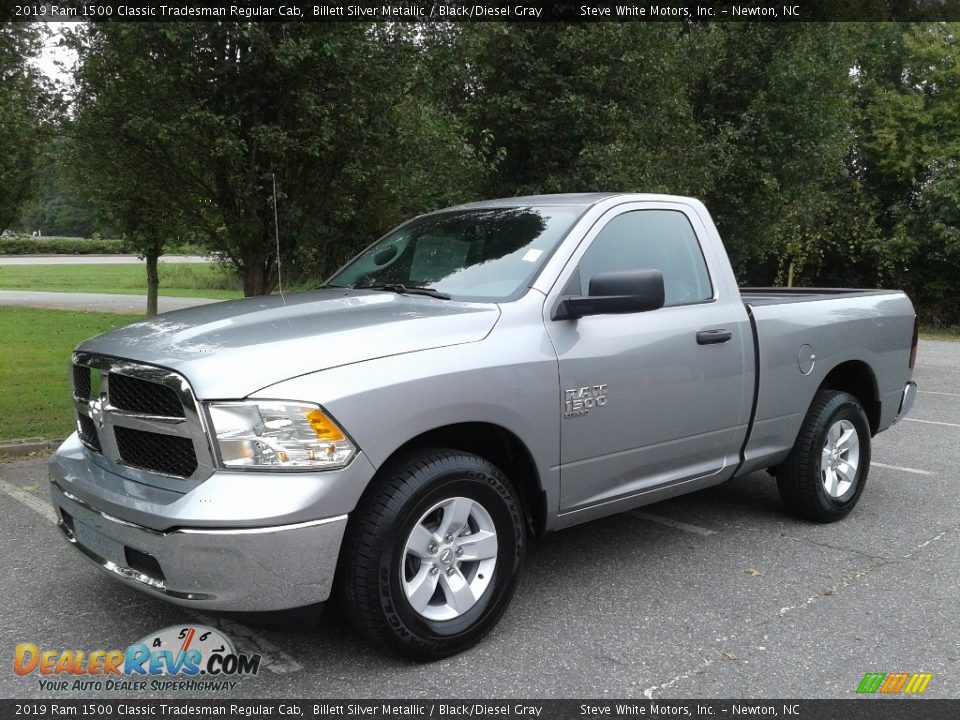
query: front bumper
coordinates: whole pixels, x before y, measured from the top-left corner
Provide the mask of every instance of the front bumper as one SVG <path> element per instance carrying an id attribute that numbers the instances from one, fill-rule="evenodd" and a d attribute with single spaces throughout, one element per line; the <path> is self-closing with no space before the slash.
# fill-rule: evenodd
<path id="1" fill-rule="evenodd" d="M 266 611 L 293 608 L 324 601 L 329 597 L 347 517 L 374 470 L 360 453 L 347 468 L 337 472 L 287 474 L 215 472 L 209 479 L 184 493 L 148 486 L 114 474 L 100 465 L 74 434 L 58 449 L 49 462 L 52 500 L 63 535 L 84 557 L 112 577 L 149 594 L 189 607 L 233 611 Z"/>
<path id="2" fill-rule="evenodd" d="M 183 529 L 161 532 L 121 520 L 99 510 L 62 489 L 54 480 L 51 484 L 51 493 L 58 515 L 58 525 L 68 541 L 86 558 L 109 575 L 142 591 L 181 605 L 214 610 L 253 611 L 279 610 L 325 601 L 329 596 L 340 546 L 347 519 L 346 515 L 308 522 L 269 527 L 218 530 L 205 528 Z"/>

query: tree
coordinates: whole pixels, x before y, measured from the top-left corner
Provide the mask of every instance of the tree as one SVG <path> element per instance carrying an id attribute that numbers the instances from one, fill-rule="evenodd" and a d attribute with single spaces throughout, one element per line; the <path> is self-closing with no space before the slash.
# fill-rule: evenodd
<path id="1" fill-rule="evenodd" d="M 103 137 L 95 113 L 79 113 L 71 130 L 80 141 L 70 154 L 73 171 L 79 178 L 92 177 L 96 180 L 83 186 L 84 195 L 93 206 L 98 208 L 113 228 L 117 229 L 130 246 L 136 249 L 145 260 L 147 283 L 146 316 L 157 314 L 159 286 L 158 264 L 166 243 L 179 237 L 183 232 L 184 222 L 182 214 L 158 200 L 148 179 L 134 172 L 128 156 Z"/>
<path id="2" fill-rule="evenodd" d="M 73 139 L 61 128 L 50 140 L 40 154 L 39 167 L 35 174 L 33 196 L 23 204 L 16 226 L 23 230 L 39 229 L 45 235 L 80 237 L 90 237 L 97 233 L 108 238 L 116 233 L 90 200 L 75 172 L 78 154 L 72 150 Z"/>
<path id="3" fill-rule="evenodd" d="M 692 119 L 685 89 L 691 70 L 687 63 L 687 42 L 680 23 L 594 23 L 590 24 L 472 23 L 427 39 L 449 45 L 446 64 L 437 71 L 443 104 L 461 117 L 471 132 L 471 141 L 497 169 L 488 175 L 482 193 L 489 196 L 609 190 L 700 192 L 708 185 L 709 165 Z"/>
<path id="4" fill-rule="evenodd" d="M 272 188 L 276 179 L 282 257 L 286 272 L 301 270 L 305 264 L 325 273 L 398 219 L 395 212 L 422 204 L 422 198 L 398 202 L 398 196 L 411 189 L 409 157 L 398 159 L 397 148 L 414 148 L 414 135 L 431 139 L 431 154 L 471 161 L 469 152 L 444 129 L 444 116 L 427 107 L 411 105 L 406 94 L 420 52 L 408 29 L 352 23 L 237 23 L 95 24 L 86 35 L 73 38 L 81 59 L 77 96 L 78 116 L 87 129 L 81 136 L 90 150 L 105 142 L 118 165 L 100 168 L 114 177 L 137 177 L 143 199 L 176 215 L 201 234 L 210 248 L 222 252 L 241 273 L 245 295 L 269 294 L 277 279 Z"/>
<path id="5" fill-rule="evenodd" d="M 54 97 L 40 74 L 28 61 L 39 51 L 42 34 L 40 29 L 33 24 L 5 22 L 0 24 L 0 230 L 10 227 L 33 188 L 33 179 L 37 170 L 38 156 L 57 110 Z"/>
<path id="6" fill-rule="evenodd" d="M 785 280 L 792 262 L 796 270 L 819 254 L 821 245 L 847 233 L 836 213 L 845 211 L 835 200 L 848 192 L 849 180 L 844 160 L 853 144 L 848 122 L 851 111 L 849 69 L 853 65 L 856 46 L 850 33 L 841 25 L 753 23 L 716 23 L 694 28 L 694 50 L 689 62 L 702 69 L 692 99 L 700 133 L 709 138 L 713 183 L 704 198 L 714 215 L 740 280 L 766 284 L 777 278 Z"/>
<path id="7" fill-rule="evenodd" d="M 851 146 L 849 74 L 855 55 L 851 34 L 841 26 L 677 22 L 673 23 L 512 24 L 478 23 L 437 30 L 424 36 L 426 44 L 447 49 L 435 71 L 442 105 L 461 118 L 478 153 L 495 159 L 496 172 L 484 176 L 482 196 L 514 195 L 543 192 L 630 191 L 688 194 L 704 199 L 714 212 L 739 276 L 770 283 L 793 261 L 814 263 L 839 229 L 842 210 L 834 198 L 850 190 L 844 159 Z"/>
<path id="8" fill-rule="evenodd" d="M 933 323 L 960 324 L 960 162 L 960 125 L 957 121 L 957 109 L 960 105 L 960 23 L 924 23 L 918 24 L 869 26 L 863 29 L 865 40 L 856 75 L 857 125 L 858 140 L 854 166 L 881 231 L 876 246 L 884 279 L 906 289 L 912 295 L 922 318 Z"/>

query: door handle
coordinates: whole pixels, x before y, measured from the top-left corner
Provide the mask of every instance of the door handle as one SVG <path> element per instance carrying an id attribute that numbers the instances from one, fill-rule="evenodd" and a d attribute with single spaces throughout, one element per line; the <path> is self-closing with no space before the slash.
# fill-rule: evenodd
<path id="1" fill-rule="evenodd" d="M 716 329 L 712 330 L 701 331 L 696 334 L 696 340 L 699 345 L 720 344 L 729 341 L 732 337 L 732 332 L 724 329 Z"/>

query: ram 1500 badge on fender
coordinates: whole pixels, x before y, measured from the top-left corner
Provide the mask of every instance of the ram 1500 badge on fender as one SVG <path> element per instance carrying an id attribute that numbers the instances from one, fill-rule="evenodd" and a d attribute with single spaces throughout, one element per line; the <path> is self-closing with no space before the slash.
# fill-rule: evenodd
<path id="1" fill-rule="evenodd" d="M 423 660 L 457 653 L 479 640 L 502 617 L 517 584 L 528 538 L 709 486 L 765 468 L 775 476 L 786 509 L 813 522 L 838 521 L 854 508 L 868 479 L 871 439 L 909 411 L 915 396 L 916 321 L 912 305 L 904 293 L 874 290 L 738 289 L 720 237 L 704 205 L 691 198 L 654 195 L 581 194 L 515 198 L 469 204 L 418 217 L 384 236 L 314 292 L 225 302 L 148 318 L 82 343 L 73 356 L 72 384 L 77 430 L 50 459 L 51 491 L 63 533 L 79 552 L 111 576 L 152 595 L 198 609 L 252 611 L 291 608 L 326 601 L 335 588 L 359 632 L 391 649 Z"/>

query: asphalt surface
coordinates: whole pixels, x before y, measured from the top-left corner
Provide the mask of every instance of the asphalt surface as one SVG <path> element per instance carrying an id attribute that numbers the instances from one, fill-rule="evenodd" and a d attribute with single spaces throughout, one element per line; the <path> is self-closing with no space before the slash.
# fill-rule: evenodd
<path id="1" fill-rule="evenodd" d="M 82 293 L 14 290 L 0 290 L 0 306 L 11 306 L 128 314 L 143 314 L 146 309 L 146 295 L 138 295 L 98 293 Z M 158 301 L 158 312 L 162 313 L 220 301 L 204 298 L 159 296 Z"/>
<path id="2" fill-rule="evenodd" d="M 46 254 L 42 255 L 0 255 L 0 267 L 7 265 L 89 265 L 144 264 L 143 258 L 135 254 L 127 255 L 106 254 L 102 255 L 61 255 Z M 210 256 L 171 255 L 164 255 L 159 258 L 159 263 L 192 264 L 210 263 L 214 261 Z"/>
<path id="3" fill-rule="evenodd" d="M 761 472 L 708 490 L 557 533 L 531 545 L 520 589 L 502 622 L 479 646 L 454 658 L 422 666 L 386 656 L 358 641 L 335 605 L 328 604 L 314 630 L 301 623 L 279 630 L 215 617 L 242 650 L 263 652 L 265 668 L 234 690 L 233 697 L 389 698 L 562 697 L 650 698 L 733 697 L 851 697 L 866 672 L 933 672 L 925 697 L 960 697 L 960 497 L 956 491 L 960 461 L 960 343 L 922 341 L 916 377 L 922 390 L 911 416 L 874 440 L 874 468 L 857 509 L 843 522 L 825 526 L 802 522 L 784 515 L 772 478 Z M 127 694 L 40 691 L 37 676 L 17 677 L 11 670 L 14 645 L 27 641 L 50 649 L 121 649 L 154 629 L 197 621 L 196 615 L 122 587 L 88 567 L 60 537 L 50 519 L 43 458 L 0 465 L 0 510 L 4 519 L 0 545 L 0 693 L 4 697 L 122 697 Z"/>

